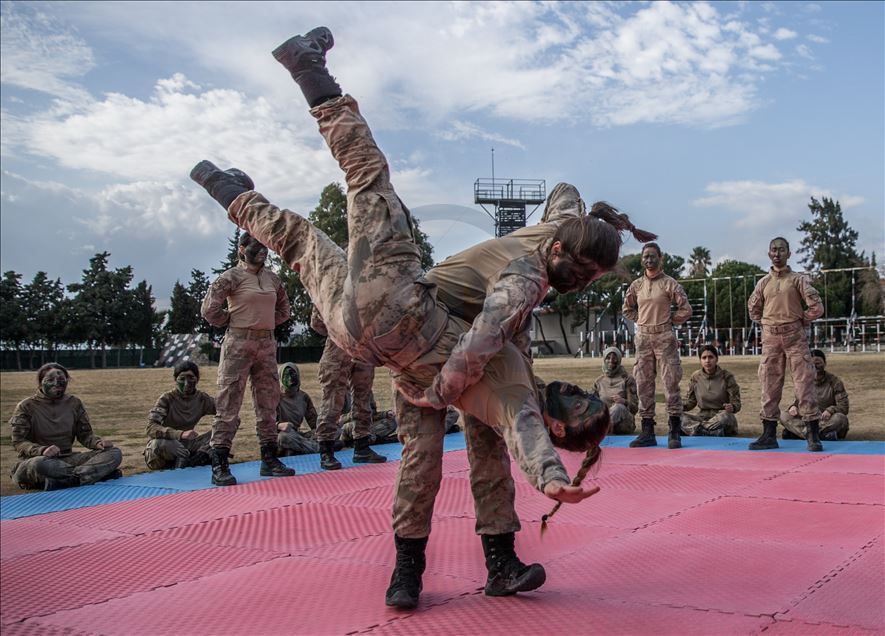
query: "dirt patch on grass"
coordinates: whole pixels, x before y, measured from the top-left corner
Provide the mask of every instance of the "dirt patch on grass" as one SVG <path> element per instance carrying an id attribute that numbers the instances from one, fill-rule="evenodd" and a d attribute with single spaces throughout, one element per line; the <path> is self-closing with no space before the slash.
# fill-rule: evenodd
<path id="1" fill-rule="evenodd" d="M 83 400 L 95 428 L 123 450 L 124 458 L 122 469 L 126 475 L 146 471 L 142 451 L 147 441 L 144 431 L 148 413 L 161 393 L 174 388 L 170 369 L 125 369 L 115 370 L 73 371 L 69 391 Z M 831 354 L 828 358 L 828 370 L 843 379 L 851 401 L 849 440 L 868 439 L 885 440 L 885 390 L 885 354 Z M 18 494 L 22 492 L 12 483 L 9 474 L 16 461 L 16 453 L 11 445 L 9 421 L 16 403 L 34 394 L 36 387 L 36 372 L 0 373 L 0 417 L 6 427 L 0 437 L 0 495 Z M 756 376 L 758 356 L 732 356 L 721 358 L 721 365 L 735 375 L 742 389 L 743 408 L 738 416 L 741 437 L 756 437 L 762 432 L 758 417 L 760 392 Z M 536 374 L 548 381 L 559 378 L 588 388 L 601 372 L 601 359 L 543 358 L 535 362 Z M 250 393 L 247 389 L 241 414 L 241 428 L 234 442 L 235 461 L 250 461 L 260 458 L 255 431 L 255 419 Z M 391 408 L 392 403 L 389 378 L 385 369 L 377 369 L 374 388 L 379 408 Z M 312 396 L 319 410 L 320 395 L 316 364 L 299 365 L 304 389 Z M 205 367 L 199 388 L 214 396 L 217 367 Z M 699 367 L 696 359 L 685 359 L 682 387 L 686 387 L 691 373 Z M 787 378 L 782 407 L 786 407 L 793 399 L 792 383 Z M 659 423 L 664 423 L 663 396 L 657 393 Z M 197 428 L 200 433 L 211 427 L 211 418 L 204 418 Z M 632 370 L 633 359 L 626 359 L 625 368 Z"/>

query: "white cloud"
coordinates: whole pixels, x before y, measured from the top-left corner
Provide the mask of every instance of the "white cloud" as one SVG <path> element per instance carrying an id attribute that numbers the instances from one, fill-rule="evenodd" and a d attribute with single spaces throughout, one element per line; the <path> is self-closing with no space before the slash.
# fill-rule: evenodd
<path id="1" fill-rule="evenodd" d="M 478 139 L 513 146 L 521 149 L 525 149 L 524 145 L 517 139 L 513 139 L 496 133 L 491 133 L 483 130 L 479 127 L 466 121 L 454 120 L 449 128 L 438 133 L 439 138 L 449 141 L 459 141 L 473 139 Z"/>
<path id="2" fill-rule="evenodd" d="M 806 36 L 809 41 L 820 44 L 825 44 L 831 42 L 828 38 L 814 34 L 810 34 Z"/>
<path id="3" fill-rule="evenodd" d="M 797 45 L 795 49 L 797 54 L 806 59 L 811 60 L 815 59 L 813 54 L 810 48 L 803 44 L 799 44 L 801 45 Z"/>
<path id="4" fill-rule="evenodd" d="M 798 34 L 796 32 L 786 28 L 781 27 L 777 29 L 777 30 L 774 34 L 775 39 L 780 40 L 786 40 L 796 38 Z"/>

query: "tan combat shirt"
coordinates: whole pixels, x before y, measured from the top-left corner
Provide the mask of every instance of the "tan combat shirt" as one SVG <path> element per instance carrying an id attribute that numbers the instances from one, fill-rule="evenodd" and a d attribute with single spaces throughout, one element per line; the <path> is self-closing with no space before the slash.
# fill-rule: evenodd
<path id="1" fill-rule="evenodd" d="M 622 311 L 623 315 L 640 326 L 649 327 L 671 323 L 677 325 L 684 323 L 693 314 L 684 289 L 676 280 L 660 271 L 653 279 L 644 274 L 630 285 L 625 296 Z M 671 314 L 671 307 L 674 303 L 677 309 Z"/>
<path id="2" fill-rule="evenodd" d="M 836 376 L 828 372 L 821 374 L 817 374 L 814 381 L 815 392 L 818 400 L 818 406 L 821 411 L 826 411 L 832 414 L 840 414 L 847 415 L 849 411 L 849 400 L 847 392 L 842 381 Z M 798 399 L 792 405 L 798 407 Z"/>
<path id="3" fill-rule="evenodd" d="M 290 317 L 291 309 L 286 293 L 278 276 L 263 266 L 256 275 L 248 271 L 244 263 L 240 262 L 236 267 L 226 270 L 212 284 L 202 304 L 201 313 L 210 324 L 217 327 L 229 327 L 259 330 L 272 330 Z M 226 300 L 227 308 L 223 307 Z"/>
<path id="4" fill-rule="evenodd" d="M 198 390 L 193 396 L 187 396 L 176 390 L 171 390 L 161 395 L 149 413 L 146 434 L 148 438 L 180 440 L 183 432 L 193 430 L 200 419 L 207 415 L 216 415 L 215 399 L 206 393 Z"/>
<path id="5" fill-rule="evenodd" d="M 711 417 L 716 413 L 723 410 L 725 404 L 729 403 L 733 405 L 735 414 L 741 410 L 740 388 L 733 374 L 718 366 L 716 371 L 709 375 L 702 369 L 695 371 L 690 378 L 689 387 L 683 400 L 683 409 L 687 411 L 699 406 L 699 412 L 702 417 Z"/>
<path id="6" fill-rule="evenodd" d="M 610 377 L 604 373 L 594 381 L 593 392 L 611 408 L 614 396 L 623 398 L 630 413 L 635 415 L 638 411 L 638 394 L 636 382 L 633 376 L 626 371 L 623 366 L 619 366 L 615 374 Z"/>
<path id="7" fill-rule="evenodd" d="M 80 399 L 72 395 L 65 395 L 58 399 L 49 399 L 39 392 L 32 397 L 21 401 L 16 407 L 10 421 L 12 428 L 12 443 L 21 458 L 40 456 L 47 447 L 54 445 L 58 447 L 62 456 L 72 454 L 73 439 L 78 440 L 83 446 L 95 450 L 102 439 L 94 434 L 88 415 Z"/>
<path id="8" fill-rule="evenodd" d="M 748 309 L 750 318 L 765 325 L 783 325 L 799 321 L 807 324 L 821 316 L 824 310 L 818 291 L 814 288 L 806 275 L 794 272 L 786 266 L 782 271 L 778 272 L 772 268 L 769 273 L 761 278 L 756 285 L 748 301 Z M 803 311 L 802 304 L 803 299 L 808 308 Z"/>

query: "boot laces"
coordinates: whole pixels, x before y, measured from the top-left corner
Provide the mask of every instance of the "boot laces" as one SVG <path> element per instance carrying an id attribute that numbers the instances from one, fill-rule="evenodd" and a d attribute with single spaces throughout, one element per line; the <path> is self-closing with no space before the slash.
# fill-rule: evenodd
<path id="1" fill-rule="evenodd" d="M 407 554 L 401 553 L 397 555 L 395 569 L 393 575 L 393 579 L 391 583 L 391 587 L 404 589 L 411 593 L 417 594 L 419 590 L 419 569 L 417 559 Z"/>

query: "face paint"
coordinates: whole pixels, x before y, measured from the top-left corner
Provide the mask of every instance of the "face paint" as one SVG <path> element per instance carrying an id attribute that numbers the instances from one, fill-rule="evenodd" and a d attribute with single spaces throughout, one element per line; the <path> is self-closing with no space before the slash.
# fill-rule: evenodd
<path id="1" fill-rule="evenodd" d="M 825 372 L 826 360 L 818 356 L 812 356 L 813 364 L 816 370 L 816 373 L 820 376 Z"/>
<path id="2" fill-rule="evenodd" d="M 249 245 L 244 248 L 243 255 L 247 264 L 254 265 L 262 265 L 265 263 L 268 253 L 268 248 L 257 241 L 252 241 Z"/>
<path id="3" fill-rule="evenodd" d="M 771 241 L 768 253 L 772 266 L 776 269 L 780 269 L 786 266 L 790 255 L 790 251 L 786 242 L 780 239 Z"/>
<path id="4" fill-rule="evenodd" d="M 196 394 L 196 387 L 199 379 L 190 371 L 186 371 L 179 374 L 176 379 L 176 384 L 178 389 L 181 394 L 189 396 Z"/>
<path id="5" fill-rule="evenodd" d="M 281 384 L 286 391 L 290 391 L 294 388 L 295 389 L 299 388 L 300 384 L 300 379 L 296 370 L 291 367 L 286 367 L 283 372 L 281 379 Z"/>
<path id="6" fill-rule="evenodd" d="M 63 396 L 66 390 L 68 380 L 64 373 L 57 369 L 51 369 L 44 377 L 41 383 L 41 392 L 47 397 L 51 399 L 57 399 Z"/>
<path id="7" fill-rule="evenodd" d="M 641 258 L 641 264 L 646 270 L 655 272 L 660 270 L 661 256 L 655 248 L 647 248 L 642 251 Z"/>
<path id="8" fill-rule="evenodd" d="M 579 425 L 600 412 L 605 408 L 604 404 L 598 397 L 583 390 L 577 386 L 569 383 L 556 381 L 546 386 L 544 411 L 551 417 L 569 426 Z"/>

